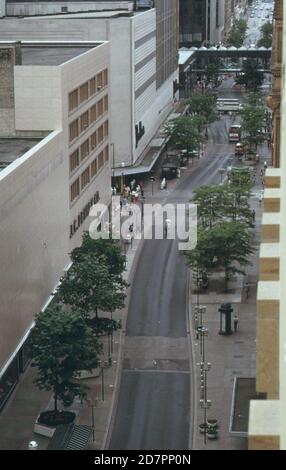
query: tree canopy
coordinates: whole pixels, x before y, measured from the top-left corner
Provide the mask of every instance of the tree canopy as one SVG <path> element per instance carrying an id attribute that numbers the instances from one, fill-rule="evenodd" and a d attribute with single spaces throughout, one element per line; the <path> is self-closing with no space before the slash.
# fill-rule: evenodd
<path id="1" fill-rule="evenodd" d="M 236 47 L 238 48 L 242 46 L 245 39 L 247 27 L 247 23 L 244 19 L 240 19 L 235 21 L 231 31 L 230 32 L 229 36 L 227 41 L 230 46 Z"/>
<path id="2" fill-rule="evenodd" d="M 70 405 L 76 396 L 84 399 L 86 392 L 86 387 L 73 381 L 78 377 L 80 370 L 89 370 L 98 367 L 101 347 L 96 338 L 86 324 L 81 314 L 74 310 L 70 311 L 63 309 L 61 306 L 57 305 L 47 309 L 36 316 L 34 329 L 33 327 L 29 340 L 29 349 L 33 361 L 32 365 L 37 367 L 37 375 L 35 382 L 39 389 L 52 390 L 54 397 L 54 411 L 58 412 L 58 400 L 61 400 L 66 406 Z"/>
<path id="3" fill-rule="evenodd" d="M 204 138 L 199 130 L 200 122 L 202 123 L 201 118 L 199 122 L 196 116 L 192 117 L 186 116 L 181 116 L 171 121 L 166 124 L 165 129 L 166 134 L 169 138 L 169 144 L 175 147 L 179 150 L 187 150 L 188 154 L 190 154 L 198 149 L 200 145 L 204 140 Z"/>
<path id="4" fill-rule="evenodd" d="M 257 47 L 262 47 L 269 48 L 272 46 L 273 38 L 273 25 L 271 22 L 267 22 L 263 24 L 260 30 L 261 32 L 261 36 L 257 43 Z"/>
<path id="5" fill-rule="evenodd" d="M 218 116 L 216 108 L 216 95 L 207 93 L 203 94 L 197 93 L 192 93 L 189 103 L 189 109 L 188 109 L 190 113 L 196 116 L 200 116 L 202 119 L 202 124 L 209 124 L 217 120 Z"/>
<path id="6" fill-rule="evenodd" d="M 236 83 L 240 84 L 245 86 L 248 91 L 256 91 L 260 88 L 263 83 L 264 77 L 264 73 L 258 70 L 259 68 L 259 62 L 255 59 L 245 59 L 243 63 L 241 72 L 236 79 Z"/>

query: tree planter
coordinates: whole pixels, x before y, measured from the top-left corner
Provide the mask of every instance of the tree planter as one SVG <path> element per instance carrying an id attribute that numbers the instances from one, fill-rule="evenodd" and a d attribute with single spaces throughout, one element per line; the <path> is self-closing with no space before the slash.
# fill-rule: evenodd
<path id="1" fill-rule="evenodd" d="M 56 430 L 57 426 L 64 424 L 69 424 L 73 422 L 76 418 L 76 414 L 72 412 L 62 411 L 58 412 L 56 417 L 54 411 L 46 411 L 39 414 L 34 426 L 34 432 L 43 436 L 51 438 Z"/>
<path id="2" fill-rule="evenodd" d="M 79 376 L 75 379 L 79 380 L 82 380 L 87 379 L 99 377 L 101 373 L 101 368 L 95 368 L 90 371 L 84 370 L 79 371 Z"/>
<path id="3" fill-rule="evenodd" d="M 213 440 L 217 438 L 217 433 L 218 435 L 217 429 L 212 428 L 208 428 L 207 431 L 207 435 L 208 439 L 212 439 Z"/>
<path id="4" fill-rule="evenodd" d="M 207 419 L 207 424 L 208 428 L 217 429 L 218 429 L 218 420 L 214 418 L 211 418 Z"/>

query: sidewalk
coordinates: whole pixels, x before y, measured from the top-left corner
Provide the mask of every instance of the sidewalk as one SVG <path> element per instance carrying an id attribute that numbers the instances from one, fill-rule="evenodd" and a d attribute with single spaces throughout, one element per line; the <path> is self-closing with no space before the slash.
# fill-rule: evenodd
<path id="1" fill-rule="evenodd" d="M 53 402 L 50 392 L 41 391 L 32 383 L 36 375 L 36 370 L 29 366 L 23 375 L 21 379 L 0 416 L 0 450 L 27 450 L 29 442 L 34 439 L 38 444 L 38 450 L 45 450 L 51 440 L 33 432 L 34 423 L 40 412 L 52 407 Z M 101 376 L 84 380 L 81 381 L 90 387 L 88 401 L 82 404 L 77 399 L 69 409 L 77 413 L 76 424 L 83 424 L 92 426 L 92 404 L 94 408 L 95 440 L 91 439 L 89 448 L 94 449 L 103 449 L 109 424 L 111 408 L 114 395 L 114 389 L 116 384 L 117 366 L 117 359 L 119 351 L 119 347 L 124 331 L 121 330 L 114 333 L 113 350 L 113 363 L 111 367 L 105 366 L 104 368 L 103 381 Z M 126 270 L 124 274 L 125 280 L 129 278 L 139 242 L 135 240 L 127 252 L 127 259 Z M 103 361 L 107 363 L 108 358 L 107 351 L 107 341 L 103 339 L 104 347 L 104 352 Z M 113 319 L 121 319 L 127 313 L 123 311 L 114 313 Z M 102 392 L 102 382 L 104 382 L 104 398 Z"/>
<path id="2" fill-rule="evenodd" d="M 194 344 L 194 364 L 197 384 L 195 398 L 195 424 L 193 444 L 193 448 L 201 450 L 242 450 L 247 448 L 247 439 L 230 435 L 229 431 L 233 390 L 235 377 L 256 377 L 256 288 L 259 270 L 259 252 L 260 232 L 263 204 L 260 205 L 258 198 L 262 188 L 260 174 L 260 170 L 263 166 L 263 159 L 256 171 L 257 176 L 251 199 L 251 207 L 256 211 L 255 242 L 256 251 L 252 256 L 252 265 L 246 267 L 247 276 L 244 280 L 241 276 L 237 276 L 234 285 L 230 286 L 230 292 L 226 295 L 212 291 L 212 281 L 208 290 L 204 295 L 200 295 L 200 304 L 206 305 L 206 312 L 203 318 L 203 325 L 208 328 L 209 333 L 205 340 L 205 362 L 211 362 L 211 369 L 207 374 L 207 398 L 212 402 L 210 407 L 207 411 L 207 418 L 217 418 L 219 422 L 218 438 L 214 440 L 208 440 L 204 444 L 204 435 L 199 433 L 198 425 L 204 422 L 204 410 L 200 408 L 200 368 L 196 365 L 202 361 L 199 341 L 195 339 L 194 331 L 192 331 L 192 340 Z M 220 321 L 218 309 L 223 302 L 230 302 L 234 309 L 233 315 L 237 314 L 239 319 L 237 332 L 229 336 L 219 335 Z M 193 317 L 194 307 L 197 301 L 196 292 L 191 299 L 191 314 Z M 264 160 L 268 159 L 266 148 L 261 148 Z M 243 286 L 247 281 L 250 287 L 248 296 L 246 290 Z"/>

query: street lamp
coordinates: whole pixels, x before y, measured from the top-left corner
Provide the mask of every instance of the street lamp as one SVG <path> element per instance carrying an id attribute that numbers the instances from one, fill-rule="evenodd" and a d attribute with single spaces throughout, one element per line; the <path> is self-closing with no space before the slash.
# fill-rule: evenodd
<path id="1" fill-rule="evenodd" d="M 124 173 L 122 170 L 121 177 L 121 187 L 120 189 L 122 195 L 124 191 Z M 125 162 L 122 162 L 121 165 L 122 168 L 126 167 L 125 166 Z"/>

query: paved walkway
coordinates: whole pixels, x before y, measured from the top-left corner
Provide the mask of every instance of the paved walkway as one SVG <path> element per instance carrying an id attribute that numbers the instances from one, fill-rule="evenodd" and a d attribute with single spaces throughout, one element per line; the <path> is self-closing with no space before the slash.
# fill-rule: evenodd
<path id="1" fill-rule="evenodd" d="M 269 162 L 269 151 L 265 145 L 260 150 L 262 162 L 256 172 L 257 176 L 251 199 L 251 206 L 256 210 L 255 244 L 257 249 L 251 260 L 252 264 L 246 268 L 247 276 L 242 282 L 242 276 L 237 276 L 230 293 L 225 296 L 212 291 L 212 282 L 207 294 L 200 296 L 200 303 L 206 306 L 206 312 L 203 318 L 203 324 L 209 329 L 209 334 L 205 341 L 205 362 L 212 362 L 211 370 L 207 374 L 207 398 L 212 401 L 211 407 L 207 412 L 208 418 L 215 418 L 219 420 L 219 431 L 217 440 L 208 440 L 205 444 L 203 435 L 198 432 L 198 425 L 204 421 L 204 412 L 199 406 L 200 392 L 200 368 L 196 365 L 197 389 L 195 399 L 196 410 L 193 449 L 199 449 L 242 450 L 247 448 L 247 439 L 230 435 L 229 431 L 232 397 L 235 377 L 256 377 L 256 295 L 259 267 L 259 252 L 260 230 L 263 206 L 259 201 L 262 186 L 260 173 L 264 160 Z M 220 326 L 218 309 L 223 302 L 229 302 L 233 304 L 235 314 L 237 314 L 239 319 L 237 332 L 230 336 L 218 335 Z M 202 362 L 199 341 L 195 338 L 194 329 L 192 335 L 194 346 L 195 364 Z M 196 294 L 191 297 L 191 316 L 197 301 Z M 247 297 L 245 286 L 246 281 L 250 284 L 249 294 Z"/>

